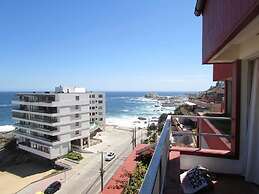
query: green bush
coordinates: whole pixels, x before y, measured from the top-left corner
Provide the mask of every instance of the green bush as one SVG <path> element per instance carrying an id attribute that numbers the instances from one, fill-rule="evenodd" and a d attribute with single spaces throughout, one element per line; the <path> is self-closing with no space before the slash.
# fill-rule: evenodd
<path id="1" fill-rule="evenodd" d="M 79 161 L 83 159 L 82 155 L 80 153 L 76 152 L 72 152 L 74 151 L 70 152 L 64 156 L 64 157 L 72 160 Z"/>
<path id="2" fill-rule="evenodd" d="M 124 188 L 123 193 L 126 194 L 135 194 L 139 193 L 139 190 L 144 179 L 144 177 L 146 173 L 148 166 L 143 164 L 142 162 L 139 162 L 134 172 L 130 176 L 129 182 L 128 183 Z"/>

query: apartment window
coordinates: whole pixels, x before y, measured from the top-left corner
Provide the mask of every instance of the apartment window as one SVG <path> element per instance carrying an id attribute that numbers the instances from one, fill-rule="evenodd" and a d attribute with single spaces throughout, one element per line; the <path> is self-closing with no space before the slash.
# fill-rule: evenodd
<path id="1" fill-rule="evenodd" d="M 102 110 L 102 106 L 99 106 L 98 109 L 101 110 Z"/>
<path id="2" fill-rule="evenodd" d="M 75 114 L 75 118 L 79 118 L 79 114 Z"/>
<path id="3" fill-rule="evenodd" d="M 103 98 L 103 95 L 101 94 L 97 97 L 102 98 Z"/>
<path id="4" fill-rule="evenodd" d="M 96 109 L 94 108 L 96 107 L 92 107 L 92 110 Z"/>
<path id="5" fill-rule="evenodd" d="M 79 130 L 75 131 L 75 134 L 78 135 L 79 135 Z"/>
<path id="6" fill-rule="evenodd" d="M 75 97 L 78 102 L 79 100 L 79 96 L 77 96 Z"/>
<path id="7" fill-rule="evenodd" d="M 99 100 L 98 103 L 103 103 L 103 101 L 101 100 Z"/>
<path id="8" fill-rule="evenodd" d="M 77 128 L 79 126 L 79 122 L 76 122 L 75 125 Z"/>
<path id="9" fill-rule="evenodd" d="M 75 105 L 75 109 L 78 110 L 79 109 L 79 105 Z"/>
<path id="10" fill-rule="evenodd" d="M 99 115 L 102 115 L 102 112 L 99 112 Z"/>
<path id="11" fill-rule="evenodd" d="M 94 114 L 96 113 L 92 113 L 92 116 L 96 115 Z"/>
<path id="12" fill-rule="evenodd" d="M 103 121 L 103 118 L 100 118 L 99 121 Z"/>

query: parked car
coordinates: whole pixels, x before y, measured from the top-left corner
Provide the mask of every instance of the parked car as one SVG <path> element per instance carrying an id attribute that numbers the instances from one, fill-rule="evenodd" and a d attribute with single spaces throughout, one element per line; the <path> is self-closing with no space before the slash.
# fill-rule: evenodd
<path id="1" fill-rule="evenodd" d="M 108 152 L 105 157 L 105 161 L 110 161 L 115 158 L 115 153 L 113 152 Z"/>
<path id="2" fill-rule="evenodd" d="M 44 192 L 44 194 L 53 194 L 61 188 L 61 182 L 57 181 L 54 182 L 47 187 Z"/>

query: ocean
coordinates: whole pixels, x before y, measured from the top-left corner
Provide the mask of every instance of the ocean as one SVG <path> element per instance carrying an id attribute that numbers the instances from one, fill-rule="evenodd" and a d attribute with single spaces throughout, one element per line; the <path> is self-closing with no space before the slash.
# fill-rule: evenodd
<path id="1" fill-rule="evenodd" d="M 163 112 L 168 113 L 173 111 L 174 107 L 167 109 L 163 109 L 155 107 L 156 102 L 152 100 L 144 98 L 145 92 L 106 92 L 106 122 L 107 124 L 127 126 L 133 124 L 131 123 L 139 117 L 147 117 L 158 116 L 162 114 Z M 11 102 L 17 92 L 0 92 L 0 126 L 6 125 L 10 125 L 14 124 L 14 120 L 12 120 L 11 115 L 11 111 L 12 107 Z M 156 92 L 161 96 L 186 96 L 188 92 Z"/>

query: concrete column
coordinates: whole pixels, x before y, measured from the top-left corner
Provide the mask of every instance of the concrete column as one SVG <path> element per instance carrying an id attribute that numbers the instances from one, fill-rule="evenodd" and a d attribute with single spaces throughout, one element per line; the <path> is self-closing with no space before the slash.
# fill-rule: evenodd
<path id="1" fill-rule="evenodd" d="M 83 139 L 81 137 L 80 142 L 80 149 L 83 149 Z"/>
<path id="2" fill-rule="evenodd" d="M 87 142 L 88 147 L 90 147 L 90 134 L 87 138 L 88 141 Z"/>

